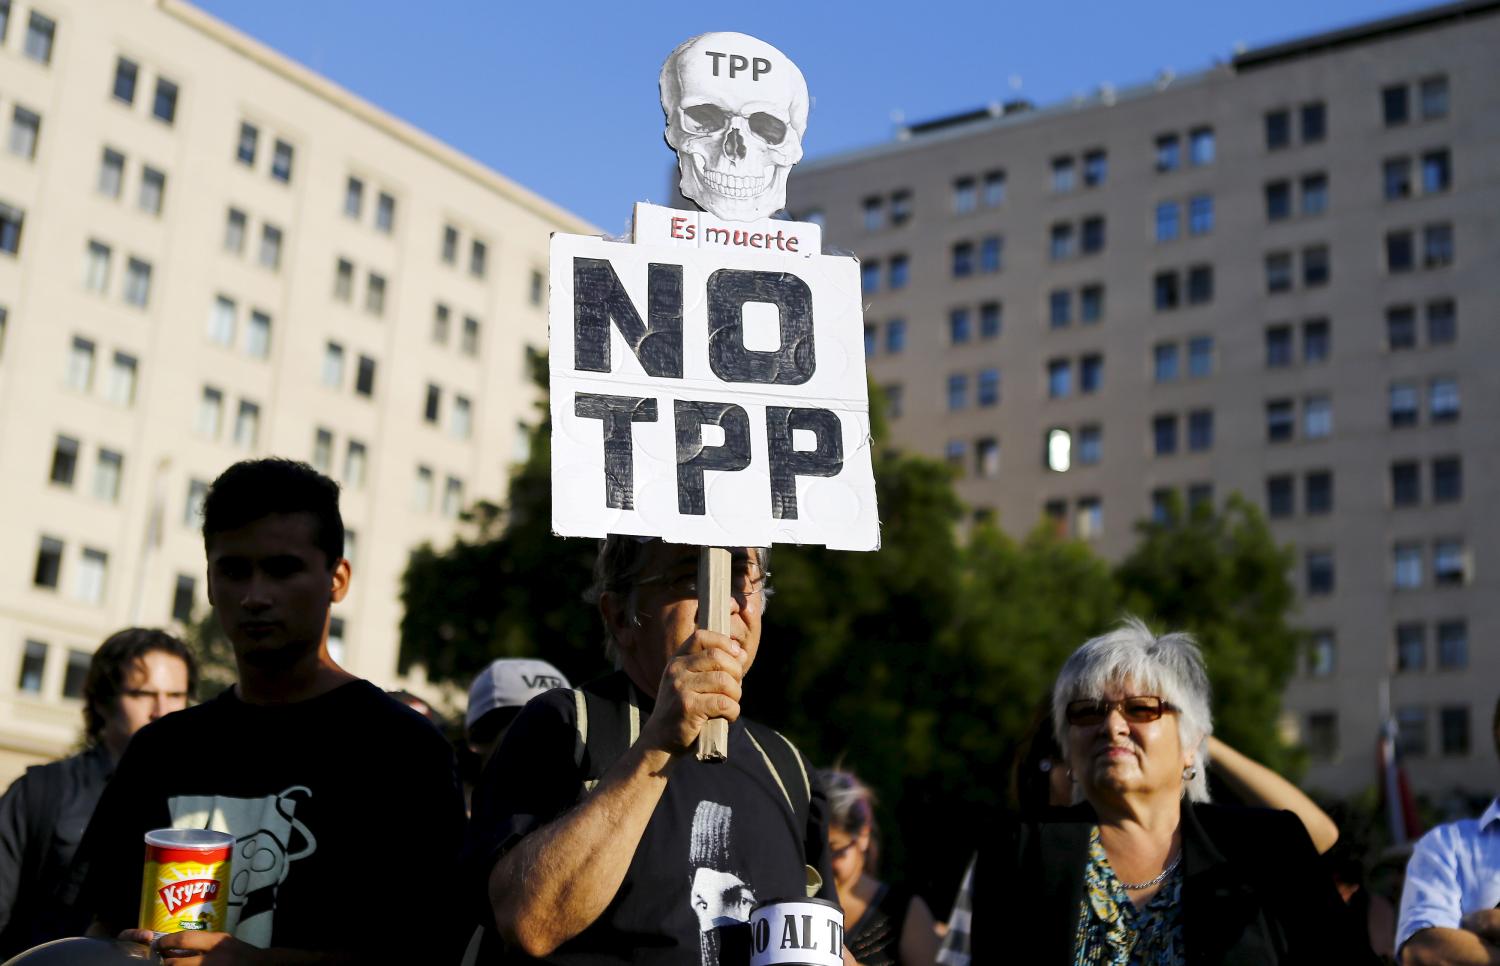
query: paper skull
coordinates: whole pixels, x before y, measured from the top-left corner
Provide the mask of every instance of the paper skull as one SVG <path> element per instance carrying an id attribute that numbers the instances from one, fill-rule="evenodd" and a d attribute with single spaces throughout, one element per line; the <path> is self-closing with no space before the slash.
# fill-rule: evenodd
<path id="1" fill-rule="evenodd" d="M 660 98 L 666 121 L 665 140 L 678 154 L 681 193 L 720 219 L 743 222 L 764 219 L 785 206 L 786 180 L 791 167 L 801 159 L 809 105 L 806 83 L 800 70 L 774 46 L 739 32 L 712 32 L 693 37 L 677 47 L 664 63 L 660 76 Z"/>

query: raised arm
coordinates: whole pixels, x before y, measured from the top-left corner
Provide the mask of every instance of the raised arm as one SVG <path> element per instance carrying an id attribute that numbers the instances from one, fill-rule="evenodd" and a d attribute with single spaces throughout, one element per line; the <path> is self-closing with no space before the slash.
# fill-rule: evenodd
<path id="1" fill-rule="evenodd" d="M 1327 852 L 1337 841 L 1339 832 L 1336 824 L 1301 790 L 1271 769 L 1253 760 L 1211 735 L 1208 739 L 1209 763 L 1248 804 L 1292 812 L 1301 821 L 1319 854 Z"/>

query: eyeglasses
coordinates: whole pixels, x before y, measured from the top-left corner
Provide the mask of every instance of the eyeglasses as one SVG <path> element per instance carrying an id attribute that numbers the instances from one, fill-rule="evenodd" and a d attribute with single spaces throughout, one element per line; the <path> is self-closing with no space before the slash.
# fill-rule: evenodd
<path id="1" fill-rule="evenodd" d="M 1176 713 L 1179 709 L 1157 696 L 1131 696 L 1117 701 L 1083 700 L 1070 702 L 1065 709 L 1065 718 L 1070 725 L 1093 726 L 1104 722 L 1113 710 L 1118 708 L 1127 721 L 1133 723 L 1148 723 L 1160 719 L 1164 713 Z"/>
<path id="2" fill-rule="evenodd" d="M 858 840 L 850 839 L 847 843 L 840 847 L 835 847 L 830 843 L 831 859 L 839 859 L 856 846 Z"/>
<path id="3" fill-rule="evenodd" d="M 684 599 L 698 596 L 697 575 L 695 570 L 671 574 L 659 574 L 638 580 L 636 585 L 664 584 L 673 598 Z M 736 568 L 730 579 L 732 593 L 750 597 L 764 590 L 769 597 L 771 591 L 767 585 L 771 573 L 754 566 L 747 568 L 741 566 Z"/>

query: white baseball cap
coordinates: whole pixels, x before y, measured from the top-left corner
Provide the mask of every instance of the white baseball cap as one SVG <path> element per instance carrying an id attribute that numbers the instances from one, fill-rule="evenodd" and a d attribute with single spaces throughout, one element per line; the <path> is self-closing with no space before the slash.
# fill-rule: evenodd
<path id="1" fill-rule="evenodd" d="M 571 687 L 568 680 L 555 666 L 543 660 L 526 658 L 502 658 L 494 661 L 475 678 L 469 690 L 465 723 L 466 731 L 471 731 L 478 720 L 492 711 L 507 708 L 520 708 L 533 698 L 551 689 Z"/>

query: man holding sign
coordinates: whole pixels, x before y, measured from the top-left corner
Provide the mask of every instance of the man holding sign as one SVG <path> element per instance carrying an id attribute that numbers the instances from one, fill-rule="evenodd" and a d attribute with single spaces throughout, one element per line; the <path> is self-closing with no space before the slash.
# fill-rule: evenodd
<path id="1" fill-rule="evenodd" d="M 509 948 L 500 961 L 566 964 L 632 962 L 741 966 L 748 962 L 748 913 L 762 899 L 813 894 L 836 901 L 827 842 L 827 802 L 797 750 L 775 731 L 739 717 L 744 680 L 758 652 L 769 577 L 764 550 L 734 548 L 728 634 L 697 628 L 697 547 L 612 535 L 600 549 L 591 596 L 597 600 L 609 649 L 621 670 L 580 691 L 554 690 L 532 701 L 515 721 L 475 793 L 470 845 L 471 869 L 484 877 L 490 918 Z M 692 752 L 693 741 L 710 718 L 729 719 L 729 757 L 723 762 L 699 761 Z"/>

